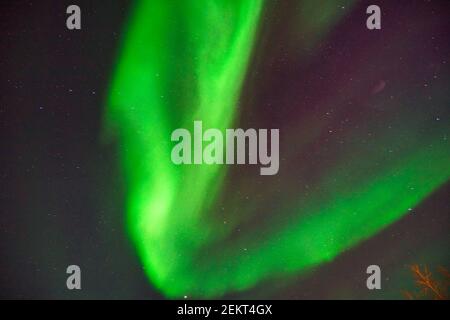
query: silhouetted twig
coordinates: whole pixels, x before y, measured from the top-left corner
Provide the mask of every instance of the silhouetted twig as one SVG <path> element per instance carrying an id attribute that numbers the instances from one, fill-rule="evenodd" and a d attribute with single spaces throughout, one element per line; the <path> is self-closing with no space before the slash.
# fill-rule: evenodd
<path id="1" fill-rule="evenodd" d="M 411 272 L 412 272 L 416 285 L 421 289 L 420 292 L 415 294 L 408 291 L 403 291 L 403 295 L 410 300 L 430 297 L 437 300 L 444 300 L 448 299 L 447 291 L 450 277 L 450 273 L 446 269 L 442 267 L 439 268 L 439 272 L 443 275 L 445 281 L 439 282 L 434 280 L 431 272 L 429 271 L 427 266 L 424 266 L 423 270 L 416 264 L 409 267 Z"/>

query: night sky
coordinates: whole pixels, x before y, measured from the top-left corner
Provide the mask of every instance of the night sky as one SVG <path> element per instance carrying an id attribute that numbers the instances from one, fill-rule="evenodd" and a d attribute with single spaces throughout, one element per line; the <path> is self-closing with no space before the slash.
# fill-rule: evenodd
<path id="1" fill-rule="evenodd" d="M 170 4 L 164 1 L 3 1 L 0 5 L 0 129 L 1 135 L 0 298 L 89 299 L 239 298 L 284 299 L 403 299 L 402 290 L 416 290 L 408 265 L 449 268 L 450 160 L 450 67 L 450 2 L 444 0 L 424 1 L 308 1 L 224 2 L 211 0 L 207 4 L 185 1 Z M 202 120 L 211 128 L 280 128 L 280 170 L 276 176 L 260 176 L 258 166 L 175 166 L 170 160 L 170 131 L 192 125 L 193 120 Z M 382 30 L 366 29 L 366 7 L 372 3 L 382 7 Z M 72 264 L 82 267 L 82 291 L 66 289 L 66 267 Z M 66 29 L 66 7 L 72 3 L 81 6 L 82 30 Z M 366 266 L 378 264 L 382 271 L 382 290 L 366 289 Z"/>

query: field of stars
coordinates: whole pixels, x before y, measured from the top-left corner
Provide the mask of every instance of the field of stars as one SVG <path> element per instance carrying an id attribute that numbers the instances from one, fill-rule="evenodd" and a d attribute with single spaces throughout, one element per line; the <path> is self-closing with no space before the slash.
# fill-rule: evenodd
<path id="1" fill-rule="evenodd" d="M 89 299 L 404 299 L 402 292 L 417 290 L 409 267 L 416 264 L 434 270 L 450 267 L 450 141 L 450 1 L 441 0 L 377 0 L 382 19 L 380 31 L 366 28 L 366 8 L 375 1 L 357 0 L 228 1 L 224 0 L 196 1 L 137 0 L 116 2 L 76 1 L 82 12 L 81 30 L 66 29 L 66 1 L 5 1 L 0 4 L 0 85 L 3 93 L 0 99 L 1 164 L 0 267 L 0 298 Z M 280 129 L 279 172 L 273 176 L 261 176 L 257 165 L 175 165 L 170 159 L 173 129 L 191 126 L 198 119 L 208 128 L 255 128 Z M 66 290 L 66 266 L 76 264 L 82 269 L 83 290 Z M 376 264 L 382 269 L 382 290 L 367 290 L 367 266 Z"/>

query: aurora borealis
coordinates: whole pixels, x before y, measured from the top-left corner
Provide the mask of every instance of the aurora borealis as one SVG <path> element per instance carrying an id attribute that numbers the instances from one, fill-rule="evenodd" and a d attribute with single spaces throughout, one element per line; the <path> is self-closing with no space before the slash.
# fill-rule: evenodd
<path id="1" fill-rule="evenodd" d="M 0 84 L 1 188 L 0 241 L 0 299 L 181 299 L 155 306 L 214 304 L 196 299 L 244 300 L 361 299 L 405 299 L 404 292 L 419 293 L 410 267 L 427 268 L 437 280 L 441 266 L 450 270 L 450 143 L 450 60 L 450 0 L 218 0 L 26 1 L 4 0 L 0 12 Z M 239 129 L 259 132 L 276 132 L 279 150 L 272 162 L 273 175 L 264 175 L 259 142 L 257 162 L 246 153 L 246 161 L 228 161 L 226 131 Z M 224 141 L 223 164 L 207 164 L 204 152 L 213 139 L 198 140 L 195 129 L 200 120 L 203 134 L 212 128 Z M 176 144 L 170 137 L 180 127 L 191 134 L 192 161 L 174 163 L 171 156 Z M 368 5 L 381 7 L 381 30 L 367 29 Z M 368 265 L 379 265 L 381 289 L 370 290 L 366 285 Z M 81 13 L 80 29 L 67 29 L 68 5 L 78 5 Z M 68 289 L 68 266 L 78 266 L 81 273 L 81 289 Z M 267 156 L 274 145 L 268 142 Z M 202 165 L 194 158 L 203 155 Z"/>
<path id="2" fill-rule="evenodd" d="M 413 69 L 403 69 L 393 60 L 405 41 L 387 20 L 382 35 L 390 39 L 390 48 L 386 50 L 378 35 L 372 34 L 361 25 L 359 47 L 350 59 L 347 55 L 351 48 L 330 49 L 344 37 L 346 16 L 352 14 L 354 1 L 346 1 L 341 5 L 318 6 L 313 0 L 286 5 L 291 10 L 282 32 L 268 25 L 274 7 L 284 5 L 258 1 L 218 1 L 187 1 L 175 4 L 164 1 L 140 1 L 131 15 L 123 41 L 107 104 L 106 122 L 109 133 L 118 136 L 127 189 L 126 212 L 129 232 L 150 281 L 168 297 L 218 297 L 228 292 L 244 290 L 270 278 L 301 273 L 321 264 L 333 261 L 337 256 L 400 219 L 447 181 L 450 176 L 448 133 L 448 94 L 438 94 L 446 89 L 435 84 L 394 96 L 388 93 L 415 73 Z M 198 118 L 213 128 L 246 127 L 280 128 L 282 160 L 279 175 L 273 178 L 259 177 L 251 169 L 216 165 L 176 166 L 170 161 L 170 134 L 176 127 L 189 126 Z M 276 69 L 268 62 L 272 54 L 282 55 L 282 61 Z M 435 66 L 426 71 L 433 77 L 449 77 Z M 275 42 L 280 39 L 288 44 L 278 49 Z M 264 101 L 266 92 L 273 95 Z M 425 100 L 433 99 L 432 106 Z"/>

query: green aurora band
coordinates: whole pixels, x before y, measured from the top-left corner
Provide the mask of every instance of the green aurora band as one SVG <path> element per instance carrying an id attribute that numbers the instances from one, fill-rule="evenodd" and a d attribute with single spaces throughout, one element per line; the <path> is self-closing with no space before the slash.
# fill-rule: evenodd
<path id="1" fill-rule="evenodd" d="M 149 280 L 168 297 L 217 297 L 229 292 L 247 289 L 274 276 L 295 274 L 332 260 L 341 253 L 375 234 L 401 217 L 450 178 L 450 151 L 444 142 L 430 150 L 407 145 L 397 160 L 378 167 L 376 174 L 364 175 L 364 166 L 378 156 L 369 150 L 363 150 L 351 160 L 340 158 L 322 176 L 321 186 L 327 190 L 326 202 L 322 197 L 312 195 L 307 199 L 300 195 L 287 211 L 296 213 L 289 224 L 275 225 L 266 232 L 263 241 L 250 232 L 237 240 L 205 254 L 205 248 L 219 244 L 230 235 L 240 222 L 237 217 L 225 227 L 222 220 L 214 218 L 211 209 L 224 181 L 228 167 L 217 165 L 175 166 L 170 159 L 172 144 L 170 137 L 173 130 L 180 127 L 192 129 L 193 120 L 201 119 L 205 127 L 232 128 L 239 116 L 237 105 L 264 10 L 263 1 L 196 1 L 139 1 L 129 22 L 109 93 L 105 120 L 109 133 L 118 135 L 127 188 L 127 226 Z M 326 19 L 318 19 L 320 26 L 313 28 L 322 34 L 336 22 L 338 16 L 328 12 Z M 353 176 L 354 180 L 342 182 L 342 176 Z M 244 252 L 240 249 L 244 243 L 248 250 Z"/>

